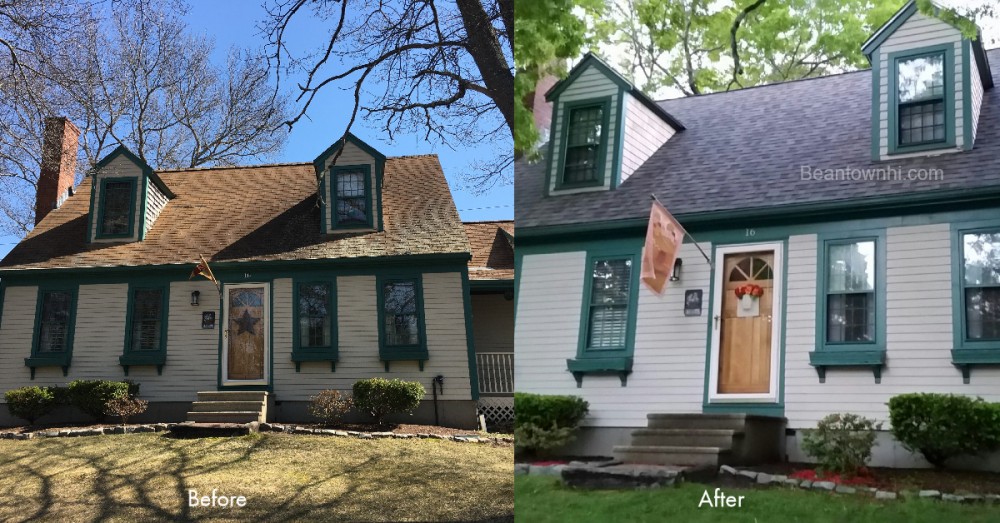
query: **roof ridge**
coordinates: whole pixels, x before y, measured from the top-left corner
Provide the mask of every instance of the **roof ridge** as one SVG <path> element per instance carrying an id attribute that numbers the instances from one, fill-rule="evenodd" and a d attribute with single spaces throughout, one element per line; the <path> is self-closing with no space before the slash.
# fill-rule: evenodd
<path id="1" fill-rule="evenodd" d="M 436 157 L 440 156 L 436 153 L 427 153 L 423 154 L 406 155 L 394 156 L 390 156 L 386 157 L 387 160 L 392 159 L 420 158 L 427 157 Z"/>
<path id="2" fill-rule="evenodd" d="M 826 75 L 795 79 L 778 82 L 756 85 L 751 86 L 729 91 L 719 91 L 701 94 L 693 96 L 682 96 L 674 98 L 667 98 L 656 100 L 656 104 L 667 103 L 680 99 L 697 99 L 717 95 L 733 94 L 746 91 L 763 88 L 780 86 L 794 83 L 832 78 L 842 76 L 867 72 L 871 73 L 871 67 L 850 71 L 844 71 Z"/>
<path id="3" fill-rule="evenodd" d="M 166 169 L 155 169 L 154 172 L 161 173 L 172 173 L 192 171 L 217 170 L 226 169 L 248 169 L 274 167 L 312 165 L 312 162 L 281 162 L 277 163 L 250 165 L 218 166 L 195 167 Z"/>
<path id="4" fill-rule="evenodd" d="M 510 222 L 512 223 L 516 220 L 512 219 L 508 219 L 486 220 L 479 220 L 463 221 L 462 224 L 475 224 L 498 223 L 505 223 Z"/>

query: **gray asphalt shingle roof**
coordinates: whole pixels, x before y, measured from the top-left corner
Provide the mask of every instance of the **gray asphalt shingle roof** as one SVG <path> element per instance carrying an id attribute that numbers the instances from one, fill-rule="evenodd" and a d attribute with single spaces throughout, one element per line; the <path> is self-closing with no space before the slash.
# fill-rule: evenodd
<path id="1" fill-rule="evenodd" d="M 658 102 L 660 106 L 685 124 L 687 129 L 675 135 L 614 191 L 545 197 L 544 192 L 545 160 L 530 164 L 518 162 L 515 168 L 515 208 L 518 228 L 642 218 L 649 214 L 649 195 L 654 192 L 666 207 L 683 221 L 683 214 L 776 207 L 782 205 L 840 201 L 910 193 L 1000 186 L 1000 131 L 994 123 L 1000 121 L 1000 88 L 985 91 L 976 140 L 972 151 L 875 162 L 871 156 L 871 70 Z M 813 169 L 874 168 L 891 166 L 902 170 L 902 179 L 871 181 L 816 181 L 800 179 L 803 165 Z M 942 169 L 942 179 L 911 181 L 904 176 L 909 169 Z M 987 51 L 990 63 L 1000 63 L 1000 48 Z M 995 83 L 1000 81 L 996 70 L 992 72 Z"/>

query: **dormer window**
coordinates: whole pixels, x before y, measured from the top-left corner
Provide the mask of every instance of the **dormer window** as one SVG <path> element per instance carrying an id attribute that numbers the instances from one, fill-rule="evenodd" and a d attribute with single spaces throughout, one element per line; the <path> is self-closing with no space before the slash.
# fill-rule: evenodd
<path id="1" fill-rule="evenodd" d="M 356 166 L 334 167 L 331 172 L 333 178 L 334 220 L 334 228 L 366 228 L 372 226 L 370 169 L 367 165 Z"/>
<path id="2" fill-rule="evenodd" d="M 601 152 L 606 149 L 606 103 L 593 103 L 569 108 L 566 126 L 568 132 L 564 166 L 559 187 L 568 187 L 602 185 L 604 176 L 603 170 L 604 164 Z"/>
<path id="3" fill-rule="evenodd" d="M 101 196 L 98 238 L 132 237 L 135 213 L 136 193 L 136 178 L 106 178 L 101 181 Z"/>
<path id="4" fill-rule="evenodd" d="M 951 89 L 945 79 L 946 73 L 947 54 L 944 50 L 895 58 L 893 65 L 896 79 L 897 150 L 914 147 L 920 148 L 952 145 L 954 138 L 953 128 L 949 139 L 948 121 L 953 122 L 954 116 L 949 117 L 949 93 Z M 947 78 L 954 78 L 952 73 Z"/>

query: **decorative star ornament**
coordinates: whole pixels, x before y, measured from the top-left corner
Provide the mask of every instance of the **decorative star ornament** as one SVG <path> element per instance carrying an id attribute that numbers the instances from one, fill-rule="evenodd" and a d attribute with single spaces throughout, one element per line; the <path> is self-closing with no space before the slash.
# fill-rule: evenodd
<path id="1" fill-rule="evenodd" d="M 259 318 L 255 318 L 251 316 L 248 309 L 245 309 L 243 314 L 240 318 L 236 320 L 238 327 L 237 335 L 244 333 L 255 334 L 255 329 L 256 325 L 260 320 Z"/>

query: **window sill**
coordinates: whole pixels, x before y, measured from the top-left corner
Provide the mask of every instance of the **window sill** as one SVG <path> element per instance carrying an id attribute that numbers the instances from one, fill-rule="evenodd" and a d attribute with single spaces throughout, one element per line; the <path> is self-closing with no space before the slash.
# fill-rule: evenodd
<path id="1" fill-rule="evenodd" d="M 425 361 L 429 359 L 426 347 L 382 347 L 379 351 L 379 358 L 385 363 L 385 372 L 389 371 L 391 361 L 417 361 L 421 371 L 423 371 Z"/>
<path id="2" fill-rule="evenodd" d="M 295 364 L 296 368 L 296 372 L 300 372 L 300 366 L 302 362 L 318 362 L 329 361 L 331 365 L 331 372 L 335 371 L 336 364 L 339 359 L 339 352 L 337 348 L 295 348 L 292 352 L 291 359 Z"/>
<path id="3" fill-rule="evenodd" d="M 633 358 L 628 356 L 611 356 L 609 357 L 583 357 L 576 359 L 567 359 L 567 365 L 568 369 L 573 375 L 577 383 L 578 388 L 582 387 L 582 383 L 584 375 L 589 374 L 617 374 L 621 381 L 623 387 L 627 385 L 627 376 L 632 372 Z"/>
<path id="4" fill-rule="evenodd" d="M 975 366 L 1000 366 L 1000 348 L 979 348 L 975 349 L 954 349 L 951 351 L 952 357 L 952 364 L 962 372 L 964 385 L 970 383 L 971 368 Z"/>
<path id="5" fill-rule="evenodd" d="M 887 153 L 888 156 L 899 155 L 920 152 L 924 152 L 948 149 L 954 149 L 956 146 L 954 142 L 935 142 L 909 146 L 897 146 L 890 149 Z"/>
<path id="6" fill-rule="evenodd" d="M 162 369 L 165 363 L 166 357 L 165 353 L 160 351 L 146 353 L 138 352 L 127 353 L 119 357 L 119 362 L 124 370 L 125 376 L 128 376 L 129 366 L 156 366 L 158 375 L 162 375 Z"/>
<path id="7" fill-rule="evenodd" d="M 35 355 L 25 359 L 25 366 L 30 367 L 31 379 L 33 380 L 35 376 L 35 371 L 37 367 L 61 367 L 63 371 L 63 376 L 67 376 L 71 360 L 71 353 L 68 352 L 63 354 L 47 355 Z"/>
<path id="8" fill-rule="evenodd" d="M 853 349 L 849 350 L 833 349 L 817 350 L 810 353 L 810 364 L 816 368 L 820 383 L 825 383 L 826 371 L 828 367 L 868 367 L 872 370 L 876 384 L 881 383 L 881 371 L 886 362 L 886 351 L 882 349 Z"/>

